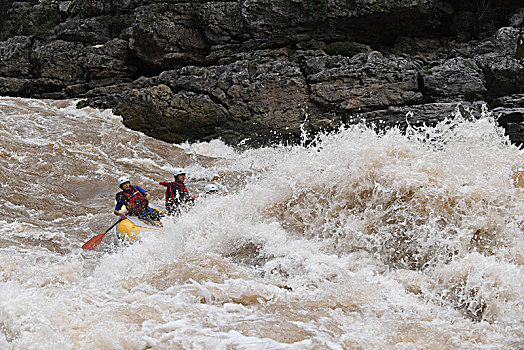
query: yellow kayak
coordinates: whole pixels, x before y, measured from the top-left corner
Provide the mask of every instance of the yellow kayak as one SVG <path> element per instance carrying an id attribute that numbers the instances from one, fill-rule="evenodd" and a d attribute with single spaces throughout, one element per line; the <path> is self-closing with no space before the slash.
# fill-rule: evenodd
<path id="1" fill-rule="evenodd" d="M 119 236 L 122 240 L 129 242 L 133 242 L 139 240 L 142 235 L 153 233 L 157 234 L 159 233 L 163 233 L 163 225 L 161 221 L 154 221 L 155 225 L 142 220 L 137 217 L 133 215 L 122 221 L 117 224 L 116 229 Z M 162 212 L 166 212 L 164 210 L 157 208 L 153 208 Z"/>

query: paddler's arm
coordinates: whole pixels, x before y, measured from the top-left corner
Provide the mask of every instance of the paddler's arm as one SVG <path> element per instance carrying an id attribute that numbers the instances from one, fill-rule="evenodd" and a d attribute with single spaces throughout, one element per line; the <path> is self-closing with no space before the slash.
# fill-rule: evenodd
<path id="1" fill-rule="evenodd" d="M 115 215 L 118 216 L 123 219 L 126 219 L 127 217 L 125 213 L 126 212 L 121 212 L 120 210 L 125 203 L 121 198 L 119 198 L 116 205 L 114 212 Z"/>
<path id="2" fill-rule="evenodd" d="M 135 185 L 135 187 L 141 194 L 145 196 L 145 197 L 148 202 L 150 201 L 150 197 L 151 197 L 149 193 L 150 192 L 148 192 L 139 186 L 137 185 Z"/>
<path id="3" fill-rule="evenodd" d="M 126 219 L 127 217 L 125 213 L 123 212 L 119 212 L 121 211 L 114 210 L 114 214 L 117 216 L 118 216 L 123 219 Z"/>

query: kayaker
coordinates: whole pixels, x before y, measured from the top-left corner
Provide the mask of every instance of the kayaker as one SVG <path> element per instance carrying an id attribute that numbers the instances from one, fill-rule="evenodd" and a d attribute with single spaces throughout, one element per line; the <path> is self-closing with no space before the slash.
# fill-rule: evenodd
<path id="1" fill-rule="evenodd" d="M 186 171 L 182 168 L 174 168 L 173 174 L 175 181 L 171 182 L 164 181 L 160 182 L 161 185 L 166 186 L 165 203 L 166 208 L 168 215 L 180 214 L 181 208 L 187 205 L 192 205 L 195 198 L 194 196 L 190 196 L 189 192 L 184 182 L 185 182 Z"/>
<path id="2" fill-rule="evenodd" d="M 127 217 L 125 212 L 120 210 L 124 204 L 129 215 L 135 215 L 141 219 L 154 224 L 152 221 L 159 221 L 164 214 L 154 209 L 149 207 L 150 194 L 138 185 L 130 185 L 130 179 L 126 176 L 121 176 L 118 180 L 118 185 L 122 191 L 118 192 L 116 195 L 116 200 L 117 202 L 115 207 L 114 214 L 125 220 Z"/>
<path id="3" fill-rule="evenodd" d="M 217 185 L 213 184 L 209 184 L 204 187 L 204 192 L 207 196 L 208 195 L 214 194 L 218 192 L 218 188 Z"/>

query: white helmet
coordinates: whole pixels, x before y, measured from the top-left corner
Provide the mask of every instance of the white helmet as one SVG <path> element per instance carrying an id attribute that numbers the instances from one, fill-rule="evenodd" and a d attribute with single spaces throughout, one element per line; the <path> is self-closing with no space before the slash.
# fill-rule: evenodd
<path id="1" fill-rule="evenodd" d="M 211 193 L 216 192 L 218 191 L 218 187 L 214 184 L 209 184 L 205 186 L 204 191 L 206 193 Z"/>
<path id="2" fill-rule="evenodd" d="M 174 179 L 175 178 L 177 178 L 177 176 L 182 174 L 186 174 L 186 171 L 182 168 L 175 168 L 173 172 Z"/>
<path id="3" fill-rule="evenodd" d="M 129 177 L 124 175 L 124 176 L 119 177 L 118 180 L 118 186 L 121 187 L 121 185 L 127 182 L 131 182 L 130 181 Z"/>

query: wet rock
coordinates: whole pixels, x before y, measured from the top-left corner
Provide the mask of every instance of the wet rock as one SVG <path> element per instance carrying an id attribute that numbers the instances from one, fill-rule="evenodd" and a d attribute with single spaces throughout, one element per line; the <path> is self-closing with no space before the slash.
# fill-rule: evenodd
<path id="1" fill-rule="evenodd" d="M 514 144 L 519 145 L 524 144 L 524 108 L 511 108 L 500 107 L 493 109 L 493 113 L 498 119 L 499 124 L 504 127 L 506 133 Z"/>
<path id="2" fill-rule="evenodd" d="M 191 139 L 205 138 L 205 136 L 213 134 L 216 127 L 224 123 L 226 112 L 223 107 L 213 101 L 208 96 L 185 91 L 174 94 L 168 86 L 161 84 L 154 87 L 135 90 L 125 94 L 112 108 L 115 112 L 124 116 L 124 124 L 130 128 L 140 130 L 151 136 L 171 142 L 179 143 Z"/>
<path id="3" fill-rule="evenodd" d="M 35 49 L 33 50 L 31 59 L 33 63 L 34 74 L 43 78 L 47 78 L 56 79 L 66 83 L 85 79 L 85 70 L 80 59 L 86 48 L 85 44 L 58 40 L 47 43 L 39 43 L 35 44 Z"/>
<path id="4" fill-rule="evenodd" d="M 106 25 L 106 17 L 93 17 L 91 18 L 83 19 L 79 18 L 70 20 L 60 24 L 53 29 L 54 34 L 58 40 L 71 41 L 77 41 L 94 44 L 98 44 L 103 43 L 111 39 L 112 34 L 108 25 Z"/>
<path id="5" fill-rule="evenodd" d="M 2 95 L 21 96 L 25 96 L 26 90 L 27 92 L 28 81 L 27 79 L 9 78 L 0 77 L 0 94 Z"/>
<path id="6" fill-rule="evenodd" d="M 524 28 L 524 8 L 520 8 L 522 9 L 517 10 L 511 17 L 508 22 L 508 26 L 510 27 L 519 28 Z"/>
<path id="7" fill-rule="evenodd" d="M 498 30 L 492 39 L 495 44 L 495 49 L 498 54 L 502 56 L 515 56 L 515 54 L 519 37 L 523 34 L 522 30 L 510 27 L 503 27 Z"/>
<path id="8" fill-rule="evenodd" d="M 75 0 L 69 8 L 67 12 L 70 12 L 72 16 L 79 17 L 83 18 L 92 17 L 120 12 L 121 13 L 131 11 L 141 3 L 147 1 L 119 0 Z"/>
<path id="9" fill-rule="evenodd" d="M 7 77 L 31 76 L 31 65 L 30 58 L 32 42 L 31 38 L 27 37 L 14 37 L 0 43 L 0 75 Z"/>
<path id="10" fill-rule="evenodd" d="M 420 64 L 416 61 L 394 56 L 385 57 L 377 51 L 366 54 L 359 54 L 351 58 L 346 58 L 338 56 L 328 56 L 312 58 L 306 62 L 304 70 L 312 93 L 311 99 L 320 105 L 327 106 L 335 106 L 341 110 L 378 109 L 393 105 L 412 104 L 422 101 L 422 95 L 418 88 L 418 72 L 421 68 Z"/>
<path id="11" fill-rule="evenodd" d="M 487 94 L 496 97 L 507 95 L 515 92 L 519 92 L 524 83 L 524 61 L 516 59 L 515 57 L 509 56 L 502 56 L 494 54 L 487 54 L 476 58 L 475 60 L 478 66 L 483 70 L 486 81 Z"/>
<path id="12" fill-rule="evenodd" d="M 422 73 L 421 72 L 425 97 L 432 100 L 450 101 L 460 99 L 476 99 L 481 97 L 487 90 L 485 86 L 485 79 L 482 71 L 472 59 L 455 58 L 446 61 L 442 64 Z"/>
<path id="13" fill-rule="evenodd" d="M 197 23 L 193 15 L 195 9 L 192 3 L 183 3 L 173 5 L 163 4 L 146 6 L 136 9 L 133 26 L 133 36 L 130 42 L 130 49 L 136 56 L 146 64 L 160 71 L 172 67 L 195 63 L 202 63 L 209 52 L 209 46 L 207 39 Z"/>
<path id="14" fill-rule="evenodd" d="M 261 62 L 239 61 L 226 66 L 202 67 L 189 66 L 176 71 L 167 71 L 162 73 L 159 78 L 162 83 L 156 87 L 135 90 L 131 93 L 116 97 L 115 100 L 97 101 L 97 105 L 105 107 L 111 106 L 112 101 L 118 101 L 116 106 L 112 106 L 114 111 L 124 116 L 124 123 L 132 128 L 144 131 L 149 135 L 173 142 L 180 142 L 188 140 L 221 138 L 233 144 L 249 136 L 256 142 L 263 139 L 277 130 L 282 130 L 281 134 L 298 133 L 305 116 L 302 107 L 307 105 L 307 86 L 298 66 L 285 61 L 275 62 Z"/>
<path id="15" fill-rule="evenodd" d="M 125 62 L 127 55 L 127 42 L 121 39 L 114 39 L 102 45 L 96 45 L 86 48 L 85 56 L 82 58 L 83 66 L 88 72 L 88 77 L 93 80 L 98 79 L 112 77 L 130 77 L 133 71 Z"/>
<path id="16" fill-rule="evenodd" d="M 517 40 L 517 44 L 515 56 L 516 59 L 520 60 L 524 59 L 524 34 L 521 35 L 520 34 Z"/>
<path id="17" fill-rule="evenodd" d="M 519 107 L 524 108 L 524 94 L 513 94 L 515 95 L 504 96 L 496 99 L 493 103 L 494 107 L 512 107 L 510 108 Z"/>
<path id="18" fill-rule="evenodd" d="M 70 10 L 71 6 L 73 3 L 73 1 L 59 1 L 58 5 L 61 12 L 66 12 L 66 13 Z"/>
<path id="19" fill-rule="evenodd" d="M 430 125 L 434 125 L 439 122 L 456 115 L 460 115 L 465 118 L 476 118 L 480 117 L 482 111 L 482 107 L 488 104 L 483 101 L 466 102 L 458 100 L 453 102 L 441 103 L 432 103 L 408 106 L 392 106 L 385 110 L 380 111 L 380 113 L 364 113 L 358 116 L 360 119 L 364 119 L 379 126 L 388 127 L 397 126 L 406 127 L 408 124 L 413 126 Z"/>
<path id="20" fill-rule="evenodd" d="M 36 1 L 0 4 L 0 35 L 0 93 L 18 96 L 51 97 L 88 97 L 87 102 L 122 114 L 126 125 L 171 142 L 218 138 L 234 144 L 247 137 L 255 143 L 268 143 L 276 136 L 298 140 L 302 127 L 313 133 L 335 127 L 339 123 L 366 118 L 387 125 L 404 120 L 401 116 L 406 108 L 428 114 L 415 119 L 416 123 L 435 122 L 437 111 L 447 113 L 449 105 L 459 100 L 469 103 L 482 100 L 504 108 L 520 108 L 519 98 L 524 84 L 524 41 L 522 4 L 517 1 L 496 1 L 485 4 L 484 13 L 475 13 L 477 3 L 409 0 L 302 1 L 264 0 L 220 1 L 77 0 L 73 1 Z"/>

